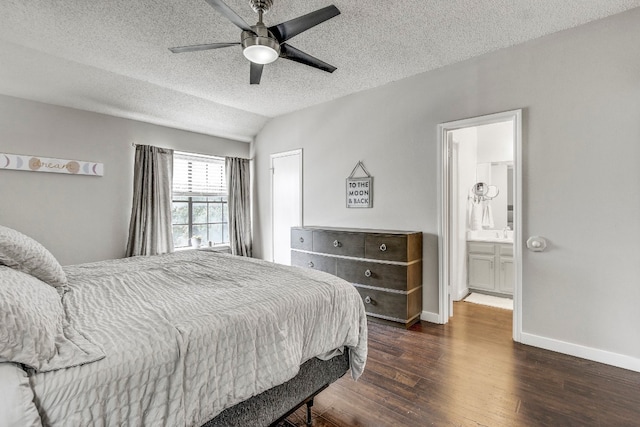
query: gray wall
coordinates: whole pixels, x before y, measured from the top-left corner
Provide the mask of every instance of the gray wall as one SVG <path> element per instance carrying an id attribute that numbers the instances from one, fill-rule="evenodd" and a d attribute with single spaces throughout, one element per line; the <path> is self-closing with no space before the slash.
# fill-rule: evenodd
<path id="1" fill-rule="evenodd" d="M 249 144 L 104 115 L 13 98 L 0 95 L 0 152 L 58 158 L 96 161 L 104 164 L 105 172 L 103 177 L 83 176 L 4 170 L 0 170 L 0 224 L 14 228 L 38 240 L 54 254 L 62 264 L 72 264 L 124 256 L 131 208 L 134 152 L 132 142 L 214 155 L 248 157 Z"/>
<path id="2" fill-rule="evenodd" d="M 255 242 L 257 256 L 270 258 L 269 175 L 269 154 L 297 148 L 304 148 L 304 224 L 419 230 L 425 232 L 424 311 L 438 312 L 437 257 L 437 127 L 439 123 L 520 108 L 524 108 L 523 175 L 523 236 L 545 235 L 551 244 L 545 253 L 524 252 L 523 277 L 523 332 L 533 335 L 639 359 L 640 339 L 637 330 L 640 320 L 640 218 L 640 56 L 637 45 L 640 38 L 640 8 L 629 12 L 573 29 L 291 114 L 270 120 L 252 145 L 256 171 Z M 374 178 L 374 209 L 345 209 L 344 181 L 357 161 L 362 159 Z"/>

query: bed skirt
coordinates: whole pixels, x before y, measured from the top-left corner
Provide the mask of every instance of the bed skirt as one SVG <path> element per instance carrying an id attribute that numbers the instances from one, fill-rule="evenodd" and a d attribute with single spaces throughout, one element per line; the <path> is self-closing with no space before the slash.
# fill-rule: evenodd
<path id="1" fill-rule="evenodd" d="M 269 426 L 273 423 L 304 402 L 304 400 L 311 396 L 327 385 L 342 377 L 349 369 L 349 363 L 348 350 L 342 355 L 336 356 L 327 361 L 314 358 L 301 365 L 298 375 L 289 381 L 264 392 L 236 405 L 226 409 L 213 419 L 206 423 L 202 427 Z"/>

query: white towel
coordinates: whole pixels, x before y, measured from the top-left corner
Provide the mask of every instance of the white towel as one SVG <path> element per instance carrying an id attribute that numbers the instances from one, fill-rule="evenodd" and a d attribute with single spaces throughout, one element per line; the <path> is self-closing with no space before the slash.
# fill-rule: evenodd
<path id="1" fill-rule="evenodd" d="M 485 201 L 485 205 L 482 217 L 482 227 L 487 228 L 485 229 L 490 229 L 494 228 L 494 224 L 491 207 L 489 203 Z"/>
<path id="2" fill-rule="evenodd" d="M 470 230 L 482 230 L 482 207 L 481 203 L 472 202 L 470 211 L 469 220 L 469 226 Z"/>

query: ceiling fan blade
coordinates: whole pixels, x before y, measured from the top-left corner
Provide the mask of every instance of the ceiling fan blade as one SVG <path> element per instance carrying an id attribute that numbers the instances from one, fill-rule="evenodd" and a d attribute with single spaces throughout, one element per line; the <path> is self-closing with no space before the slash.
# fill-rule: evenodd
<path id="1" fill-rule="evenodd" d="M 257 63 L 250 62 L 250 84 L 260 84 L 261 76 L 263 71 L 264 65 L 262 64 L 255 64 Z"/>
<path id="2" fill-rule="evenodd" d="M 204 0 L 217 11 L 228 19 L 237 26 L 243 30 L 248 31 L 253 31 L 249 25 L 234 11 L 226 4 L 221 0 Z"/>
<path id="3" fill-rule="evenodd" d="M 333 73 L 337 68 L 314 57 L 299 50 L 288 44 L 281 44 L 280 47 L 281 51 L 280 56 L 282 58 L 291 60 L 297 62 L 331 73 Z"/>
<path id="4" fill-rule="evenodd" d="M 282 43 L 295 36 L 319 24 L 340 14 L 340 12 L 336 6 L 332 5 L 299 17 L 268 28 L 281 44 Z"/>
<path id="5" fill-rule="evenodd" d="M 208 50 L 222 48 L 233 46 L 240 45 L 240 43 L 233 43 L 217 43 L 194 45 L 186 46 L 169 48 L 170 51 L 174 53 L 179 53 L 199 51 L 204 50 Z"/>

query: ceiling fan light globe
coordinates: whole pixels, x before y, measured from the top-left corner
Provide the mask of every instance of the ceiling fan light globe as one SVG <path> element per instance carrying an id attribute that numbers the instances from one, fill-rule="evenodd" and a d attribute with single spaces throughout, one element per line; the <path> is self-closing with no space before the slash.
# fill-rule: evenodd
<path id="1" fill-rule="evenodd" d="M 280 56 L 280 45 L 275 39 L 271 37 L 266 28 L 256 26 L 254 27 L 255 33 L 246 31 L 242 33 L 242 38 L 241 43 L 244 56 L 250 61 L 257 64 L 268 64 L 273 62 Z"/>
<path id="2" fill-rule="evenodd" d="M 279 53 L 271 47 L 262 45 L 251 45 L 244 48 L 243 53 L 246 58 L 250 61 L 254 63 L 261 64 L 268 64 L 273 62 L 279 57 Z"/>

